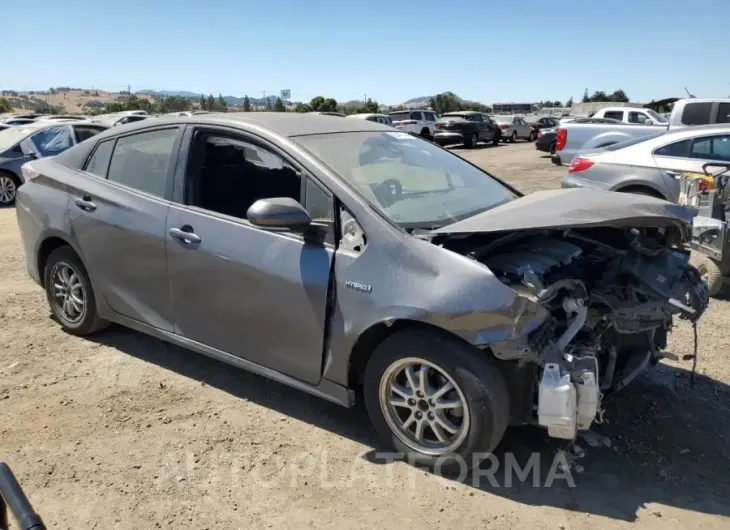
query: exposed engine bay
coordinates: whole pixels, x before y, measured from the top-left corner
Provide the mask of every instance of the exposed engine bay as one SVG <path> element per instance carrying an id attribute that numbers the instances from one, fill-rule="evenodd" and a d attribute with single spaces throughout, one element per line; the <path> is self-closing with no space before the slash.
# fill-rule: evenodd
<path id="1" fill-rule="evenodd" d="M 539 367 L 534 401 L 535 419 L 555 438 L 573 439 L 579 430 L 586 430 L 600 417 L 602 395 L 624 387 L 649 365 L 661 359 L 675 316 L 694 322 L 705 312 L 709 298 L 707 288 L 696 269 L 689 264 L 689 252 L 681 247 L 682 233 L 674 227 L 625 229 L 601 228 L 528 231 L 474 236 L 445 242 L 444 246 L 484 263 L 500 280 L 525 297 L 547 309 L 551 316 L 527 337 L 490 345 L 491 350 L 498 359 L 534 364 Z"/>

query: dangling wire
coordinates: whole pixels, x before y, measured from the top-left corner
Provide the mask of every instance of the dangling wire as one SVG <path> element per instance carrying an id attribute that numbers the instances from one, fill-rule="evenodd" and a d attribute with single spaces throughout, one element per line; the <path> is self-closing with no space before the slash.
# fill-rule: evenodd
<path id="1" fill-rule="evenodd" d="M 695 378 L 696 372 L 698 353 L 698 339 L 697 324 L 697 320 L 693 320 L 692 324 L 693 326 L 693 332 L 694 340 L 693 353 L 690 355 L 684 355 L 682 360 L 693 360 L 692 370 L 690 378 L 690 390 L 694 389 Z"/>

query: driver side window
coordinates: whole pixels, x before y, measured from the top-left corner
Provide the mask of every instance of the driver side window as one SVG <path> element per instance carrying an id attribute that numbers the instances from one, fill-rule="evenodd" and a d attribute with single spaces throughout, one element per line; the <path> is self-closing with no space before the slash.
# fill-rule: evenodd
<path id="1" fill-rule="evenodd" d="M 332 199 L 319 185 L 303 175 L 277 154 L 261 146 L 236 137 L 198 131 L 193 139 L 186 174 L 186 203 L 211 211 L 246 220 L 248 208 L 259 199 L 289 197 L 301 203 L 313 219 L 320 221 L 333 220 Z"/>

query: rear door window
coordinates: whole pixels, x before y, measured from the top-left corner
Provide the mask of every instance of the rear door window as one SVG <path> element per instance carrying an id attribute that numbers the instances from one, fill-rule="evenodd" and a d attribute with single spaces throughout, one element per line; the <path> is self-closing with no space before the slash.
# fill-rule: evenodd
<path id="1" fill-rule="evenodd" d="M 413 111 L 411 114 L 411 119 L 416 120 L 423 120 L 423 117 L 421 112 L 419 111 Z"/>
<path id="2" fill-rule="evenodd" d="M 684 125 L 703 125 L 711 123 L 711 117 L 712 103 L 708 102 L 698 102 L 696 103 L 688 103 L 685 107 L 682 113 L 681 120 Z"/>
<path id="3" fill-rule="evenodd" d="M 603 117 L 611 119 L 615 119 L 621 121 L 623 120 L 623 111 L 608 111 L 604 113 Z"/>
<path id="4" fill-rule="evenodd" d="M 630 111 L 628 117 L 629 124 L 630 123 L 645 124 L 650 118 L 645 114 L 640 112 Z"/>
<path id="5" fill-rule="evenodd" d="M 111 159 L 107 177 L 109 181 L 115 182 L 158 197 L 164 197 L 166 179 L 174 153 L 174 147 L 178 129 L 172 128 L 144 132 L 119 138 L 116 143 Z"/>
<path id="6" fill-rule="evenodd" d="M 715 160 L 725 162 L 730 162 L 730 135 L 720 135 L 716 136 L 695 139 L 692 145 L 691 153 L 691 157 L 706 160 Z"/>

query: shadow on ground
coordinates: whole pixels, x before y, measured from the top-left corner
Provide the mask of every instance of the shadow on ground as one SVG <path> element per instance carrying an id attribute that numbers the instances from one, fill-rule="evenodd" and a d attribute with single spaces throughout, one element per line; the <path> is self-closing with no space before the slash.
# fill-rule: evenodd
<path id="1" fill-rule="evenodd" d="M 593 429 L 610 440 L 611 447 L 592 447 L 581 438 L 576 442 L 586 453 L 570 469 L 575 488 L 557 472 L 552 487 L 545 487 L 557 452 L 568 447 L 565 442 L 548 438 L 542 429 L 531 427 L 510 428 L 495 454 L 498 465 L 492 483 L 484 473 L 468 475 L 462 482 L 476 489 L 532 506 L 549 506 L 627 521 L 635 520 L 639 509 L 650 503 L 730 517 L 730 461 L 726 453 L 727 442 L 730 437 L 730 387 L 699 374 L 691 390 L 689 371 L 660 363 L 656 368 L 638 380 L 621 394 L 606 400 L 605 422 Z M 264 378 L 138 333 L 113 326 L 108 331 L 92 336 L 94 340 L 145 361 L 305 422 L 374 448 L 363 457 L 377 463 L 374 434 L 363 406 L 349 410 Z M 534 473 L 525 481 L 519 481 L 513 472 L 511 486 L 505 476 L 508 458 L 524 469 L 535 453 L 540 462 L 536 486 Z"/>

